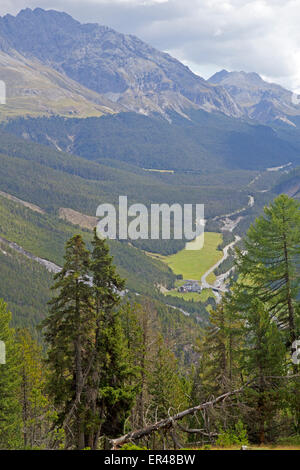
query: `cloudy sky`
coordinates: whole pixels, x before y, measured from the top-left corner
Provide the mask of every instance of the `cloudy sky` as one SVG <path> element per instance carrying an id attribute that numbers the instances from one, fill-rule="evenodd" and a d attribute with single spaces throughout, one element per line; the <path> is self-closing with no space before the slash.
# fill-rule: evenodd
<path id="1" fill-rule="evenodd" d="M 300 91 L 300 0 L 129 0 L 1 0 L 0 15 L 15 14 L 21 9 L 27 7 L 33 8 L 37 7 L 65 11 L 82 22 L 96 22 L 110 26 L 121 32 L 134 34 L 161 50 L 167 51 L 190 67 L 193 71 L 206 78 L 221 69 L 255 71 L 261 74 L 265 79 L 276 82 L 296 91 Z"/>

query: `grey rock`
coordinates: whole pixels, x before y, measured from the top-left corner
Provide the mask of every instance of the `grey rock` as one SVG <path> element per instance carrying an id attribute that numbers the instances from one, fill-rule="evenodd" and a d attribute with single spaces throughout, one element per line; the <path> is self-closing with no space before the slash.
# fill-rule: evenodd
<path id="1" fill-rule="evenodd" d="M 168 54 L 159 51 L 134 36 L 121 34 L 108 27 L 95 24 L 81 24 L 65 13 L 43 10 L 39 8 L 34 10 L 28 9 L 23 10 L 15 17 L 8 15 L 0 18 L 0 50 L 9 47 L 30 59 L 36 58 L 45 65 L 54 69 L 93 91 L 105 95 L 108 99 L 125 106 L 128 109 L 146 114 L 154 112 L 164 113 L 169 109 L 173 109 L 184 114 L 184 110 L 192 107 L 209 111 L 220 111 L 228 115 L 238 117 L 242 115 L 242 111 L 225 88 L 207 82 Z"/>
<path id="2" fill-rule="evenodd" d="M 268 124 L 278 120 L 286 122 L 287 124 L 294 125 L 290 119 L 294 116 L 300 115 L 300 106 L 294 103 L 292 99 L 293 93 L 276 84 L 267 82 L 260 77 L 257 73 L 235 72 L 230 72 L 223 70 L 213 75 L 209 80 L 210 83 L 224 87 L 243 111 L 246 116 L 259 122 Z"/>

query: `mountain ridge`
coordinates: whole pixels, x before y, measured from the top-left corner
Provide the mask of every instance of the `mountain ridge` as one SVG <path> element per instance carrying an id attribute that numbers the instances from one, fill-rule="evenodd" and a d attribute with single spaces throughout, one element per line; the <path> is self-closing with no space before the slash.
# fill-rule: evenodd
<path id="1" fill-rule="evenodd" d="M 275 121 L 283 121 L 290 125 L 295 126 L 292 120 L 293 116 L 300 116 L 300 105 L 293 103 L 293 92 L 290 91 L 275 83 L 270 83 L 266 81 L 258 74 L 254 72 L 234 71 L 230 72 L 224 69 L 207 79 L 210 83 L 220 85 L 224 87 L 243 110 L 245 115 L 252 119 L 265 124 L 269 124 Z"/>
<path id="2" fill-rule="evenodd" d="M 203 78 L 196 75 L 187 67 L 169 55 L 155 49 L 134 36 L 121 34 L 108 27 L 90 23 L 82 24 L 75 20 L 70 15 L 52 10 L 48 11 L 39 8 L 34 10 L 29 9 L 23 10 L 15 17 L 8 15 L 0 18 L 0 48 L 15 50 L 29 59 L 34 57 L 44 64 L 64 74 L 84 86 L 133 111 L 146 114 L 156 112 L 164 115 L 168 108 L 184 114 L 184 108 L 192 108 L 219 111 L 231 116 L 241 117 L 242 112 L 224 88 L 209 84 Z"/>
<path id="3" fill-rule="evenodd" d="M 267 82 L 255 72 L 229 72 L 224 69 L 215 74 L 207 80 L 194 73 L 185 65 L 167 53 L 158 50 L 133 35 L 122 34 L 109 27 L 95 23 L 81 23 L 66 13 L 53 10 L 35 9 L 26 8 L 14 16 L 8 14 L 0 18 L 0 51 L 15 60 L 17 56 L 23 62 L 34 63 L 40 73 L 46 66 L 50 74 L 59 74 L 61 81 L 71 81 L 74 89 L 75 83 L 86 100 L 87 90 L 94 96 L 89 96 L 85 107 L 90 108 L 84 113 L 89 116 L 102 114 L 100 109 L 94 106 L 100 104 L 114 112 L 125 111 L 148 115 L 159 114 L 170 120 L 170 113 L 175 112 L 189 119 L 189 110 L 203 110 L 207 112 L 220 112 L 230 117 L 272 125 L 280 122 L 295 127 L 294 117 L 300 116 L 300 106 L 292 101 L 293 93 L 276 84 Z M 57 108 L 57 115 L 68 115 Z M 58 96 L 66 91 L 57 90 Z M 78 95 L 75 89 L 74 96 L 77 101 Z M 0 67 L 0 75 L 4 71 Z M 22 99 L 20 105 L 24 107 Z"/>
<path id="4" fill-rule="evenodd" d="M 23 56 L 14 50 L 10 50 L 9 53 L 2 51 L 0 46 L 0 77 L 7 85 L 6 106 L 0 108 L 0 118 L 12 118 L 20 116 L 59 115 L 67 117 L 77 117 L 100 116 L 121 111 L 122 107 L 110 101 L 106 98 L 86 88 L 62 74 L 42 64 L 35 57 L 31 60 Z"/>

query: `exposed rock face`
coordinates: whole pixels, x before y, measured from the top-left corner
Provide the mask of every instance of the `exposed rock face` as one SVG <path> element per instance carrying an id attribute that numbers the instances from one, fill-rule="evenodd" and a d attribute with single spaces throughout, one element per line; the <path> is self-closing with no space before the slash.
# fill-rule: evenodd
<path id="1" fill-rule="evenodd" d="M 79 117 L 100 116 L 119 111 L 120 107 L 116 104 L 111 102 L 106 98 L 86 88 L 64 75 L 42 64 L 35 59 L 30 59 L 26 58 L 12 49 L 7 53 L 0 50 L 0 79 L 6 83 L 6 107 L 0 107 L 0 119 L 28 115 L 34 116 L 45 115 L 43 116 L 59 115 L 67 117 Z"/>
<path id="2" fill-rule="evenodd" d="M 34 63 L 37 71 L 45 74 L 45 67 L 60 75 L 60 81 L 71 79 L 70 89 L 72 94 L 75 83 L 85 89 L 75 91 L 74 100 L 78 99 L 78 91 L 86 98 L 86 89 L 93 91 L 95 96 L 88 98 L 100 105 L 115 111 L 128 110 L 144 114 L 157 113 L 165 115 L 169 109 L 184 115 L 188 109 L 203 109 L 207 111 L 217 111 L 233 117 L 252 119 L 265 124 L 280 120 L 293 126 L 292 117 L 300 114 L 300 105 L 293 103 L 291 92 L 275 84 L 266 83 L 257 73 L 234 72 L 220 71 L 207 81 L 196 75 L 188 68 L 168 54 L 159 51 L 134 36 L 121 34 L 108 27 L 95 24 L 81 24 L 64 12 L 24 9 L 15 17 L 7 15 L 0 19 L 0 52 L 16 59 L 16 54 L 23 58 L 20 62 Z M 96 115 L 100 110 L 92 107 L 91 111 L 84 110 L 85 115 Z M 64 114 L 58 109 L 57 114 Z"/>
<path id="3" fill-rule="evenodd" d="M 213 110 L 220 111 L 228 115 L 238 117 L 242 115 L 242 111 L 224 88 L 207 83 L 204 79 L 192 73 L 187 67 L 167 54 L 160 52 L 133 36 L 120 34 L 110 28 L 94 24 L 81 24 L 67 14 L 39 9 L 32 10 L 27 9 L 22 11 L 15 17 L 8 15 L 0 19 L 0 49 L 7 51 L 8 46 L 30 59 L 36 58 L 44 64 L 64 74 L 88 88 L 107 97 L 111 101 L 124 105 L 127 109 L 143 113 L 157 112 L 164 113 L 168 107 L 182 113 L 187 108 L 201 108 L 209 111 Z"/>
<path id="4" fill-rule="evenodd" d="M 293 93 L 276 84 L 266 82 L 257 73 L 233 72 L 229 72 L 223 70 L 210 77 L 209 82 L 213 84 L 220 85 L 225 88 L 247 116 L 260 122 L 265 123 L 270 123 L 276 120 L 281 120 L 289 124 L 294 125 L 289 119 L 290 116 L 300 115 L 300 106 L 294 103 L 292 99 Z"/>

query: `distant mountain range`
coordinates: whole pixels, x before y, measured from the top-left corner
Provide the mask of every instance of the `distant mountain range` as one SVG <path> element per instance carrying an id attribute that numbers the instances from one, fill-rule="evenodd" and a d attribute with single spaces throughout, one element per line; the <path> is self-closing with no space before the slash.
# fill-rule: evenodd
<path id="1" fill-rule="evenodd" d="M 127 195 L 129 203 L 205 204 L 206 231 L 223 233 L 227 241 L 235 235 L 243 237 L 250 224 L 274 195 L 283 191 L 300 198 L 300 153 L 300 107 L 292 103 L 292 93 L 277 85 L 269 84 L 256 74 L 222 71 L 205 81 L 167 53 L 162 53 L 133 36 L 126 36 L 106 27 L 95 24 L 80 24 L 64 12 L 25 9 L 15 17 L 8 15 L 0 19 L 0 79 L 7 83 L 7 104 L 0 107 L 0 250 L 0 278 L 4 280 L 0 294 L 8 300 L 23 325 L 40 317 L 48 295 L 49 275 L 38 266 L 31 275 L 30 266 L 8 250 L 6 240 L 23 248 L 34 255 L 61 265 L 63 246 L 73 232 L 83 229 L 83 234 L 89 241 L 91 236 L 87 231 L 87 221 L 95 220 L 97 206 L 103 202 L 117 203 L 120 194 Z M 171 304 L 201 321 L 207 317 L 205 303 L 164 296 L 156 286 L 175 287 L 176 276 L 158 259 L 147 257 L 143 251 L 165 255 L 173 254 L 185 246 L 184 240 L 138 240 L 129 245 L 117 242 L 111 246 L 120 274 L 127 278 L 127 287 L 134 293 L 150 295 L 166 307 Z M 223 232 L 229 214 L 238 215 L 233 234 Z M 31 295 L 38 300 L 32 306 Z"/>
<path id="2" fill-rule="evenodd" d="M 232 116 L 240 116 L 241 112 L 226 90 L 222 87 L 212 85 L 191 72 L 188 68 L 167 54 L 160 52 L 133 36 L 123 35 L 107 27 L 94 24 L 81 24 L 67 14 L 39 9 L 32 10 L 28 9 L 22 11 L 15 17 L 8 15 L 0 19 L 0 46 L 4 52 L 11 54 L 16 51 L 30 59 L 38 59 L 41 63 L 50 67 L 114 102 L 123 105 L 129 110 L 147 114 L 153 112 L 164 113 L 166 109 L 172 109 L 180 112 L 186 108 L 193 107 L 221 111 Z"/>
<path id="3" fill-rule="evenodd" d="M 296 125 L 290 120 L 294 116 L 300 115 L 300 106 L 295 104 L 293 100 L 293 93 L 276 84 L 266 82 L 256 73 L 234 72 L 230 72 L 223 70 L 210 77 L 209 82 L 224 87 L 242 110 L 244 115 L 262 123 L 270 123 L 277 120 L 285 122 L 291 125 Z"/>
<path id="4" fill-rule="evenodd" d="M 121 34 L 108 27 L 95 24 L 81 24 L 66 13 L 38 9 L 23 9 L 16 17 L 9 15 L 0 18 L 0 77 L 8 82 L 8 105 L 12 115 L 15 108 L 15 114 L 28 114 L 94 116 L 126 110 L 148 115 L 158 113 L 167 116 L 170 110 L 185 116 L 187 111 L 201 109 L 210 112 L 221 112 L 230 117 L 252 119 L 265 123 L 280 119 L 292 125 L 291 116 L 300 115 L 300 106 L 293 105 L 290 92 L 277 85 L 266 83 L 256 74 L 220 72 L 207 81 L 196 75 L 188 68 L 168 54 L 158 51 L 134 36 Z"/>
<path id="5" fill-rule="evenodd" d="M 263 169 L 290 164 L 297 165 L 300 160 L 300 106 L 293 104 L 292 93 L 277 85 L 268 83 L 255 73 L 220 71 L 207 81 L 194 74 L 190 69 L 168 54 L 159 51 L 133 36 L 121 34 L 108 27 L 95 24 L 81 24 L 64 12 L 24 9 L 16 16 L 6 15 L 0 19 L 0 79 L 7 83 L 7 105 L 0 107 L 0 120 L 6 131 L 14 133 L 21 137 L 96 161 L 120 166 L 124 164 L 136 165 L 141 168 L 182 171 L 213 171 L 225 169 Z M 53 119 L 50 121 L 38 121 L 40 117 Z M 16 122 L 16 118 L 34 118 Z"/>

